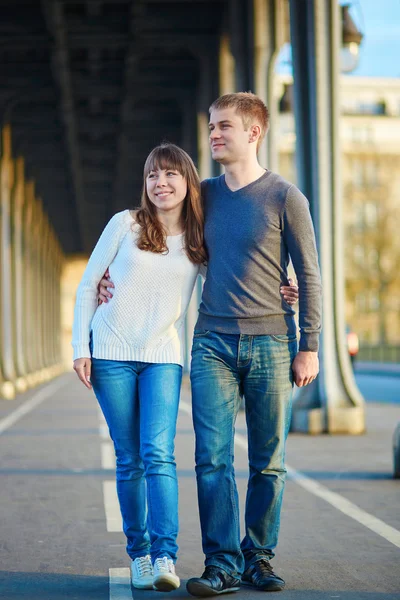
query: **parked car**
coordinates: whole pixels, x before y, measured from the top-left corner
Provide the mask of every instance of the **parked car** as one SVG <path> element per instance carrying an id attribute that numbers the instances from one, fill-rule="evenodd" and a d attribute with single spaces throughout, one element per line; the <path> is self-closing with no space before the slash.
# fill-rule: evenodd
<path id="1" fill-rule="evenodd" d="M 356 332 L 352 331 L 350 327 L 347 327 L 346 330 L 347 346 L 351 361 L 353 363 L 359 351 L 359 340 L 358 336 Z"/>

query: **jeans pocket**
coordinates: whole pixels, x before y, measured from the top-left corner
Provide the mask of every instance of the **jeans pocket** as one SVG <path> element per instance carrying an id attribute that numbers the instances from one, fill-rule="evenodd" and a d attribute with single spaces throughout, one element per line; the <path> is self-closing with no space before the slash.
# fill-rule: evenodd
<path id="1" fill-rule="evenodd" d="M 193 334 L 193 337 L 195 338 L 204 337 L 211 333 L 210 332 L 209 330 L 195 330 Z"/>
<path id="2" fill-rule="evenodd" d="M 274 341 L 282 343 L 289 343 L 297 341 L 297 336 L 293 334 L 287 335 L 289 334 L 281 334 L 275 335 L 271 334 L 270 336 Z"/>

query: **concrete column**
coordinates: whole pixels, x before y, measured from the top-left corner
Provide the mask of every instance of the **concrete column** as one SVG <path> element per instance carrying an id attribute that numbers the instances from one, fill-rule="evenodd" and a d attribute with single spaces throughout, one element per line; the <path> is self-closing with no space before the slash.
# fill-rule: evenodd
<path id="1" fill-rule="evenodd" d="M 289 41 L 288 13 L 286 0 L 253 0 L 254 42 L 254 91 L 267 104 L 270 115 L 270 128 L 268 134 L 259 151 L 259 158 L 260 164 L 275 172 L 279 172 L 278 149 L 278 142 L 277 138 L 279 113 L 279 101 L 275 88 L 275 66 L 277 57 L 282 46 Z"/>
<path id="2" fill-rule="evenodd" d="M 209 130 L 208 126 L 209 120 L 209 107 L 219 94 L 218 65 L 213 54 L 213 48 L 209 48 L 198 55 L 200 75 L 197 90 L 197 136 L 198 158 L 198 169 L 201 180 L 219 174 L 219 166 L 212 160 L 209 142 Z M 216 48 L 217 53 L 219 48 Z"/>
<path id="3" fill-rule="evenodd" d="M 33 299 L 35 291 L 33 264 L 33 226 L 34 196 L 34 181 L 28 181 L 25 186 L 24 234 L 24 246 L 25 250 L 23 260 L 25 287 L 26 292 L 24 298 L 25 325 L 24 340 L 26 361 L 28 373 L 27 376 L 28 386 L 35 386 L 38 382 L 36 376 L 36 356 L 35 333 L 35 304 Z"/>
<path id="4" fill-rule="evenodd" d="M 199 62 L 199 70 L 200 74 L 197 89 L 197 167 L 201 180 L 212 177 L 218 173 L 218 165 L 214 164 L 211 157 L 209 142 L 209 114 L 208 110 L 211 103 L 218 96 L 218 65 L 215 65 L 215 61 L 212 47 L 208 48 L 199 48 L 197 52 L 197 58 Z M 194 326 L 196 322 L 201 295 L 201 284 L 199 283 L 200 277 L 196 284 L 191 301 L 188 308 L 185 324 L 185 371 L 188 372 L 190 367 L 190 356 Z"/>
<path id="5" fill-rule="evenodd" d="M 64 262 L 63 253 L 53 232 L 52 237 L 53 258 L 52 265 L 52 322 L 53 334 L 52 339 L 54 360 L 56 365 L 62 365 L 61 346 L 61 294 L 60 290 L 62 274 Z"/>
<path id="6" fill-rule="evenodd" d="M 1 362 L 2 380 L 0 390 L 0 395 L 6 399 L 11 399 L 15 397 L 15 382 L 16 376 L 14 363 L 13 342 L 12 284 L 11 267 L 12 262 L 11 241 L 11 194 L 14 177 L 14 166 L 11 155 L 11 129 L 10 125 L 5 125 L 2 132 L 1 141 L 0 176 L 0 234 L 0 253 L 1 261 L 0 265 L 1 291 Z"/>
<path id="7" fill-rule="evenodd" d="M 219 94 L 222 95 L 236 92 L 235 64 L 235 60 L 231 51 L 230 40 L 229 36 L 227 34 L 223 34 L 220 39 L 219 58 Z"/>
<path id="8" fill-rule="evenodd" d="M 54 358 L 52 354 L 51 345 L 51 337 L 55 334 L 51 330 L 51 275 L 50 266 L 51 256 L 49 252 L 49 242 L 50 226 L 46 213 L 43 214 L 41 235 L 42 239 L 42 267 L 41 300 L 40 305 L 42 316 L 42 323 L 43 337 L 42 344 L 44 375 L 45 379 L 50 379 L 50 367 L 53 363 Z"/>
<path id="9" fill-rule="evenodd" d="M 271 20 L 270 7 L 268 0 L 253 0 L 254 38 L 254 91 L 268 106 L 268 72 L 269 64 L 274 53 L 274 41 L 271 37 L 270 24 Z M 258 152 L 259 163 L 264 167 L 267 167 L 267 143 L 265 138 Z"/>
<path id="10" fill-rule="evenodd" d="M 16 367 L 16 388 L 17 392 L 23 392 L 27 389 L 28 385 L 26 378 L 27 370 L 25 358 L 24 331 L 26 316 L 24 309 L 24 297 L 26 293 L 26 285 L 23 265 L 24 243 L 23 214 L 25 199 L 25 185 L 24 162 L 23 158 L 19 157 L 16 161 L 15 178 L 15 185 L 13 190 L 12 199 L 13 232 L 12 239 L 13 292 L 14 302 L 13 320 L 14 340 L 13 348 L 14 352 L 14 363 Z"/>
<path id="11" fill-rule="evenodd" d="M 44 377 L 43 336 L 42 289 L 43 273 L 42 250 L 42 222 L 43 218 L 42 203 L 40 199 L 36 198 L 34 202 L 33 235 L 33 272 L 34 276 L 33 280 L 34 290 L 34 294 L 32 298 L 32 302 L 34 306 L 35 322 L 35 343 L 36 355 L 35 368 L 39 382 L 44 381 Z"/>
<path id="12" fill-rule="evenodd" d="M 319 377 L 309 386 L 300 389 L 295 399 L 292 424 L 295 431 L 342 433 L 358 434 L 364 432 L 364 401 L 355 383 L 345 340 L 343 255 L 343 232 L 340 167 L 338 82 L 339 74 L 339 50 L 341 43 L 341 24 L 338 4 L 329 0 L 290 0 L 291 28 L 294 74 L 294 90 L 297 144 L 297 162 L 299 187 L 309 199 L 315 228 L 321 267 L 323 288 L 323 331 L 321 339 L 320 358 L 321 369 Z"/>
<path id="13" fill-rule="evenodd" d="M 232 54 L 235 60 L 235 85 L 236 91 L 248 91 L 254 89 L 254 27 L 253 2 L 246 0 L 231 0 L 228 4 L 229 18 L 229 29 L 230 43 Z"/>
<path id="14" fill-rule="evenodd" d="M 57 267 L 56 272 L 57 276 L 55 279 L 55 291 L 54 295 L 55 301 L 54 305 L 55 307 L 55 337 L 54 341 L 55 345 L 57 361 L 56 374 L 63 372 L 65 368 L 62 362 L 61 345 L 61 329 L 62 325 L 61 316 L 61 278 L 65 261 L 63 251 L 57 239 Z"/>

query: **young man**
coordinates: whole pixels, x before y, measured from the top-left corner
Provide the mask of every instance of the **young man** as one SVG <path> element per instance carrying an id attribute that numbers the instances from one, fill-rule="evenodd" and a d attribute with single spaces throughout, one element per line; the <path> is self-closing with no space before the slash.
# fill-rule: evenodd
<path id="1" fill-rule="evenodd" d="M 285 581 L 273 572 L 270 562 L 277 544 L 285 476 L 285 444 L 290 423 L 293 380 L 300 387 L 309 384 L 318 374 L 318 339 L 320 331 L 320 278 L 314 232 L 307 200 L 295 186 L 259 165 L 257 158 L 257 150 L 268 128 L 268 111 L 261 99 L 249 92 L 221 96 L 210 107 L 210 142 L 213 159 L 224 166 L 225 174 L 203 182 L 202 190 L 205 206 L 205 239 L 209 254 L 208 269 L 194 335 L 191 370 L 193 419 L 196 437 L 196 467 L 199 507 L 206 568 L 202 576 L 188 580 L 187 589 L 194 596 L 207 596 L 239 590 L 240 580 L 266 592 L 284 589 Z M 245 536 L 240 544 L 238 500 L 233 467 L 234 425 L 242 394 L 245 398 L 250 468 L 245 514 Z M 295 269 L 299 286 L 299 303 L 300 347 L 298 352 L 293 309 L 279 295 L 279 286 L 286 283 L 289 254 Z"/>
<path id="2" fill-rule="evenodd" d="M 210 106 L 210 142 L 213 159 L 225 166 L 225 175 L 202 182 L 202 190 L 205 206 L 205 239 L 209 254 L 207 274 L 194 335 L 191 369 L 193 420 L 196 437 L 196 469 L 203 548 L 206 568 L 201 577 L 189 579 L 187 586 L 189 593 L 196 596 L 211 596 L 238 590 L 241 582 L 266 591 L 282 590 L 285 583 L 272 569 L 270 562 L 277 544 L 285 477 L 284 454 L 290 421 L 293 381 L 300 387 L 309 384 L 318 374 L 318 338 L 320 331 L 320 279 L 314 232 L 307 200 L 295 186 L 259 165 L 256 153 L 268 128 L 268 111 L 261 99 L 249 92 L 221 96 Z M 240 543 L 238 499 L 233 466 L 234 426 L 242 395 L 244 395 L 248 430 L 250 476 L 248 484 L 245 518 L 246 534 Z M 287 267 L 290 254 L 299 282 L 300 310 L 300 352 L 297 346 L 297 335 L 293 308 L 282 297 L 279 287 L 288 285 Z M 100 297 L 105 300 L 108 292 L 103 286 Z"/>

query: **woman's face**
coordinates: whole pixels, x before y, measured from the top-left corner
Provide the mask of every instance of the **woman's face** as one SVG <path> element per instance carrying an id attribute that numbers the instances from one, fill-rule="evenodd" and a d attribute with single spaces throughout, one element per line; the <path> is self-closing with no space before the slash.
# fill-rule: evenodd
<path id="1" fill-rule="evenodd" d="M 159 212 L 182 211 L 187 192 L 187 182 L 181 173 L 173 169 L 159 169 L 157 168 L 149 172 L 146 181 L 146 186 L 147 194 L 150 200 L 156 207 Z"/>

